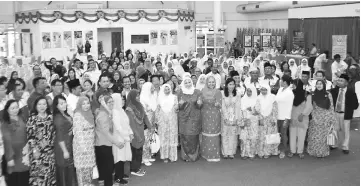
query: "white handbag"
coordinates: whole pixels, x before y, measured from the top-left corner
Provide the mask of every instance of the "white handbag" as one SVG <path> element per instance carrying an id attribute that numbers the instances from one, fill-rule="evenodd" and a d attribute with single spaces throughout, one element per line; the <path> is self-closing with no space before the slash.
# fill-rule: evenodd
<path id="1" fill-rule="evenodd" d="M 155 132 L 154 132 L 151 137 L 150 140 L 150 145 L 151 153 L 153 154 L 157 153 L 160 149 L 160 142 L 158 134 Z"/>
<path id="2" fill-rule="evenodd" d="M 337 137 L 337 133 L 334 129 L 334 128 L 333 126 L 330 130 L 330 131 L 327 137 L 327 145 L 332 146 L 336 145 Z"/>
<path id="3" fill-rule="evenodd" d="M 93 168 L 92 179 L 98 179 L 99 178 L 99 174 L 97 166 L 94 166 Z"/>
<path id="4" fill-rule="evenodd" d="M 265 136 L 266 138 L 266 144 L 270 145 L 275 144 L 280 144 L 281 139 L 280 137 L 280 133 L 276 133 L 274 134 L 269 134 Z"/>

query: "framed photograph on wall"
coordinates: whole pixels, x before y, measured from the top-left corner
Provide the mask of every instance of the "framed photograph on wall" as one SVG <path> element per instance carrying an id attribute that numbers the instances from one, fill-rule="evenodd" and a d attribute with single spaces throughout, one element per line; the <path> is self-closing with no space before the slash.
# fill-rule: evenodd
<path id="1" fill-rule="evenodd" d="M 245 35 L 244 38 L 244 47 L 252 47 L 252 36 L 248 35 Z"/>
<path id="2" fill-rule="evenodd" d="M 62 37 L 61 32 L 53 32 L 52 35 L 52 39 L 53 37 L 52 41 L 53 47 L 51 48 L 60 48 L 63 46 L 61 45 L 62 41 L 61 43 Z"/>
<path id="3" fill-rule="evenodd" d="M 170 45 L 177 45 L 178 43 L 178 39 L 177 41 L 178 37 L 177 39 L 178 34 L 176 29 L 172 29 L 171 31 L 170 29 Z"/>
<path id="4" fill-rule="evenodd" d="M 166 30 L 162 30 L 160 31 L 160 35 L 161 43 L 159 44 L 163 45 L 167 45 L 168 43 L 168 31 Z"/>
<path id="5" fill-rule="evenodd" d="M 282 36 L 275 36 L 277 37 L 276 40 L 276 47 L 282 47 Z"/>
<path id="6" fill-rule="evenodd" d="M 70 31 L 64 31 L 63 34 L 63 46 L 66 48 L 72 48 L 73 39 L 72 38 L 72 32 Z"/>
<path id="7" fill-rule="evenodd" d="M 271 36 L 271 45 L 272 47 L 276 47 L 277 43 L 276 44 L 277 36 Z"/>
<path id="8" fill-rule="evenodd" d="M 151 30 L 150 33 L 150 44 L 153 45 L 157 45 L 158 35 L 158 31 L 156 30 Z"/>
<path id="9" fill-rule="evenodd" d="M 253 47 L 259 47 L 261 43 L 261 39 L 260 35 L 253 35 Z"/>
<path id="10" fill-rule="evenodd" d="M 271 43 L 270 44 L 271 40 L 271 36 L 269 35 L 263 35 L 262 38 L 262 47 L 269 47 Z"/>
<path id="11" fill-rule="evenodd" d="M 51 48 L 51 41 L 50 32 L 42 32 L 42 45 L 43 49 L 47 49 Z"/>

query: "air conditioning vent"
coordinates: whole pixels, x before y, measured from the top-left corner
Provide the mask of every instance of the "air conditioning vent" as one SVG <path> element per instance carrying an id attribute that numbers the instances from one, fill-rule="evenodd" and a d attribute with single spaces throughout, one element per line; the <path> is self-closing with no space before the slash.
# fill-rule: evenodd
<path id="1" fill-rule="evenodd" d="M 259 5 L 256 5 L 255 8 L 259 8 Z"/>

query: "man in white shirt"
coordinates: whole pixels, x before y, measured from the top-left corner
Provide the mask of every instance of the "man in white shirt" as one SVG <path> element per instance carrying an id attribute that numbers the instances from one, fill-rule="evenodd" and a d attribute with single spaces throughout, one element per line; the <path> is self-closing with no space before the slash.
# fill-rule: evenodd
<path id="1" fill-rule="evenodd" d="M 207 79 L 209 76 L 213 76 L 215 78 L 216 82 L 216 89 L 220 89 L 221 85 L 221 78 L 220 74 L 217 73 L 217 68 L 218 67 L 214 66 L 213 65 L 212 70 L 211 72 L 207 74 Z"/>
<path id="2" fill-rule="evenodd" d="M 273 94 L 277 94 L 277 92 L 280 86 L 279 85 L 279 79 L 278 77 L 273 75 L 272 72 L 272 67 L 270 63 L 269 62 L 265 62 L 267 63 L 264 63 L 264 76 L 260 78 L 260 82 L 268 84 L 271 88 L 271 93 Z"/>
<path id="3" fill-rule="evenodd" d="M 244 83 L 245 86 L 253 85 L 256 89 L 257 91 L 257 95 L 259 95 L 260 91 L 260 85 L 259 70 L 255 67 L 251 67 L 249 70 L 250 77 L 245 78 Z"/>
<path id="4" fill-rule="evenodd" d="M 288 130 L 291 118 L 292 108 L 293 104 L 294 96 L 292 89 L 290 86 L 292 79 L 290 76 L 284 76 L 280 79 L 282 79 L 282 86 L 278 91 L 275 99 L 276 99 L 277 104 L 278 108 L 278 114 L 277 119 L 278 131 L 280 131 L 281 135 L 281 144 L 279 145 L 279 149 L 281 152 L 279 157 L 282 159 L 285 157 L 285 153 L 289 150 L 288 147 Z"/>
<path id="5" fill-rule="evenodd" d="M 335 60 L 332 64 L 331 68 L 332 74 L 332 82 L 335 83 L 336 83 L 336 82 L 338 78 L 341 74 L 345 73 L 348 67 L 347 63 L 342 60 L 341 61 L 341 56 L 339 54 L 335 54 L 337 55 L 334 55 L 334 60 Z"/>
<path id="6" fill-rule="evenodd" d="M 82 70 L 81 67 L 81 61 L 79 59 L 75 59 L 74 64 L 73 70 L 74 68 L 76 78 L 79 79 L 81 78 L 84 72 L 83 68 Z"/>
<path id="7" fill-rule="evenodd" d="M 95 89 L 97 89 L 98 83 L 99 78 L 101 74 L 101 72 L 98 68 L 95 61 L 92 59 L 90 59 L 88 63 L 89 64 L 89 68 L 87 72 L 88 75 L 89 73 L 90 78 L 89 78 L 93 83 L 95 85 Z"/>
<path id="8" fill-rule="evenodd" d="M 334 88 L 331 86 L 333 86 L 332 82 L 331 82 L 327 80 L 326 80 L 324 71 L 320 70 L 318 71 L 317 71 L 315 75 L 315 79 L 311 81 L 312 92 L 313 90 L 314 92 L 316 88 L 316 84 L 318 80 L 324 81 L 326 85 L 326 90 L 328 91 L 332 89 L 330 88 Z"/>
<path id="9" fill-rule="evenodd" d="M 66 97 L 67 105 L 67 111 L 70 116 L 73 117 L 74 111 L 76 107 L 79 97 L 81 93 L 81 87 L 79 79 L 73 79 L 75 80 L 70 80 L 67 84 L 69 88 L 70 92 L 67 98 Z"/>

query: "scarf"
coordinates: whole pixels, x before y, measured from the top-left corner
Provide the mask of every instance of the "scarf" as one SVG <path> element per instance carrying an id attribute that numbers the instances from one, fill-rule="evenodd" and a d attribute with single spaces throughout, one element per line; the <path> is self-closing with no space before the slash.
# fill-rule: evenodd
<path id="1" fill-rule="evenodd" d="M 153 67 L 151 63 L 151 60 L 150 59 L 146 59 L 144 63 L 144 68 L 150 72 L 153 73 L 154 71 Z"/>
<path id="2" fill-rule="evenodd" d="M 138 90 L 132 89 L 134 90 L 130 90 L 130 91 L 128 94 L 126 102 L 127 104 L 127 108 L 126 110 L 132 111 L 134 114 L 134 118 L 138 124 L 142 125 L 145 114 L 144 108 L 140 102 L 136 100 L 137 95 L 139 94 Z"/>
<path id="3" fill-rule="evenodd" d="M 89 123 L 93 126 L 95 125 L 94 120 L 94 116 L 90 108 L 88 109 L 90 110 L 84 111 L 82 108 L 82 106 L 85 101 L 89 101 L 89 105 L 90 103 L 90 101 L 88 97 L 84 96 L 80 96 L 79 98 L 75 109 L 74 112 L 75 113 L 79 112 L 84 118 Z"/>
<path id="4" fill-rule="evenodd" d="M 325 109 L 329 109 L 331 104 L 329 99 L 328 94 L 326 90 L 326 86 L 325 82 L 319 80 L 316 82 L 316 86 L 318 82 L 321 81 L 323 85 L 323 89 L 322 90 L 318 90 L 317 87 L 313 93 L 312 98 L 312 99 L 315 104 L 319 107 Z"/>
<path id="5" fill-rule="evenodd" d="M 275 101 L 275 95 L 271 94 L 271 90 L 270 86 L 266 83 L 262 83 L 260 86 L 261 88 L 265 88 L 267 89 L 267 93 L 266 95 L 260 94 L 257 99 L 259 100 L 261 108 L 261 114 L 264 116 L 269 116 L 271 114 L 273 106 L 273 104 Z"/>
<path id="6" fill-rule="evenodd" d="M 295 82 L 297 83 L 296 88 L 297 89 L 293 90 L 294 95 L 295 95 L 293 103 L 293 106 L 298 106 L 307 99 L 305 97 L 306 92 L 303 88 L 303 82 L 299 79 Z"/>
<path id="7" fill-rule="evenodd" d="M 198 79 L 198 80 L 196 84 L 196 89 L 200 90 L 200 91 L 204 88 L 206 80 L 206 75 L 205 74 L 201 74 Z"/>
<path id="8" fill-rule="evenodd" d="M 152 85 L 153 87 L 152 83 L 148 82 L 147 82 L 143 84 L 140 95 L 140 102 L 143 106 L 143 107 L 147 109 L 148 108 L 154 111 L 157 109 L 157 99 L 155 94 L 153 93 L 151 93 Z"/>
<path id="9" fill-rule="evenodd" d="M 113 113 L 113 120 L 114 130 L 119 131 L 125 135 L 120 136 L 116 136 L 116 137 L 120 137 L 127 141 L 130 141 L 129 134 L 130 136 L 130 132 L 128 132 L 130 127 L 129 124 L 129 119 L 122 107 L 123 103 L 121 96 L 119 93 L 115 93 L 111 95 L 114 101 L 114 106 L 112 111 Z"/>
<path id="10" fill-rule="evenodd" d="M 253 95 L 249 96 L 246 94 L 242 97 L 241 102 L 242 103 L 241 106 L 241 110 L 245 110 L 250 107 L 254 107 L 256 103 L 257 99 L 257 92 L 256 88 L 252 85 L 247 85 L 246 88 L 246 90 L 249 89 L 252 91 L 252 94 Z"/>
<path id="11" fill-rule="evenodd" d="M 166 113 L 167 113 L 171 112 L 175 103 L 175 97 L 172 92 L 171 86 L 167 83 L 162 86 L 161 87 L 159 95 L 159 105 L 162 110 Z M 167 96 L 164 92 L 164 91 L 166 87 L 168 87 L 170 91 L 170 92 Z"/>
<path id="12" fill-rule="evenodd" d="M 190 77 L 185 77 L 180 85 L 181 89 L 184 94 L 191 95 L 193 94 L 195 89 L 194 86 Z M 191 86 L 190 88 L 186 88 L 185 86 L 185 82 L 188 81 L 189 81 L 191 85 Z"/>
<path id="13" fill-rule="evenodd" d="M 302 75 L 302 71 L 310 71 L 311 73 L 311 69 L 308 64 L 308 60 L 305 58 L 301 60 L 301 61 L 300 67 L 299 65 L 301 75 Z M 301 62 L 305 61 L 306 61 L 306 65 L 302 65 L 304 64 Z"/>

